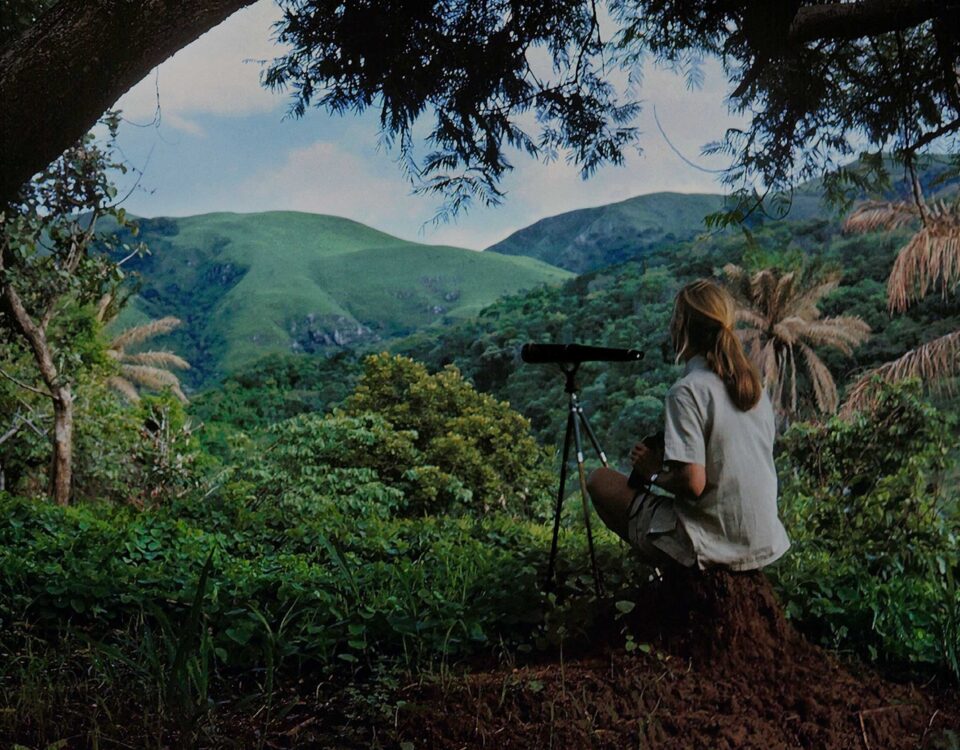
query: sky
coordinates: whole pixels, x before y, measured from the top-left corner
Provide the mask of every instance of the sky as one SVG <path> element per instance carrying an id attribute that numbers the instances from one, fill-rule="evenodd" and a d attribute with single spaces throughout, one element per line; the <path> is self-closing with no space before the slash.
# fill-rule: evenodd
<path id="1" fill-rule="evenodd" d="M 720 139 L 727 127 L 741 124 L 723 102 L 728 87 L 718 63 L 706 64 L 704 86 L 692 91 L 673 72 L 647 67 L 637 96 L 644 105 L 638 121 L 642 153 L 628 152 L 625 167 L 606 166 L 585 182 L 576 167 L 561 159 L 545 165 L 522 155 L 512 160 L 515 168 L 502 182 L 507 194 L 503 205 L 492 208 L 476 205 L 454 223 L 432 225 L 440 200 L 435 196 L 415 196 L 396 163 L 397 154 L 380 146 L 376 112 L 340 117 L 313 109 L 300 119 L 288 117 L 289 94 L 271 92 L 259 84 L 262 63 L 283 51 L 272 42 L 272 25 L 280 15 L 272 0 L 263 0 L 239 12 L 162 64 L 116 103 L 125 117 L 117 142 L 138 181 L 124 204 L 128 211 L 144 217 L 189 215 L 218 211 L 247 212 L 293 210 L 344 216 L 408 240 L 481 249 L 542 218 L 583 207 L 600 205 L 655 191 L 723 192 L 714 170 L 725 164 L 700 153 L 706 143 Z M 670 144 L 702 169 L 690 166 L 674 152 Z M 669 140 L 662 135 L 654 121 L 654 110 Z"/>

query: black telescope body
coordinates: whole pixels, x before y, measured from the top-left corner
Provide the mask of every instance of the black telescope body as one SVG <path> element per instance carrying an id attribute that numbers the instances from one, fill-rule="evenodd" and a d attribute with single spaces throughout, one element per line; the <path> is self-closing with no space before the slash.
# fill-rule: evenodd
<path id="1" fill-rule="evenodd" d="M 532 364 L 557 363 L 564 363 L 577 364 L 587 361 L 604 361 L 621 362 L 638 361 L 644 358 L 644 352 L 637 350 L 590 346 L 575 344 L 537 344 L 530 343 L 523 345 L 521 351 L 521 357 L 524 362 Z"/>

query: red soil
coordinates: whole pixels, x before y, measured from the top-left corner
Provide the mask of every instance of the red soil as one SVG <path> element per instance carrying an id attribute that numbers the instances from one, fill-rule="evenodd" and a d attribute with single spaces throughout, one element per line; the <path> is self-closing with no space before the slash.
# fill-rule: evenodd
<path id="1" fill-rule="evenodd" d="M 746 748 L 956 748 L 960 739 L 960 709 L 954 696 L 935 696 L 916 687 L 888 682 L 868 671 L 855 674 L 827 653 L 807 643 L 785 620 L 762 574 L 716 574 L 672 581 L 660 589 L 673 592 L 669 598 L 660 597 L 634 625 L 640 638 L 656 644 L 650 653 L 611 650 L 567 661 L 471 674 L 409 690 L 403 697 L 410 703 L 399 719 L 399 741 L 412 741 L 417 748 Z"/>

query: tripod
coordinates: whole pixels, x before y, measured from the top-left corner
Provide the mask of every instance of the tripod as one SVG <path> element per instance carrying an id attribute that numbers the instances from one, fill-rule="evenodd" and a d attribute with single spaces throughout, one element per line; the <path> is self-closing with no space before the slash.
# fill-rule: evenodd
<path id="1" fill-rule="evenodd" d="M 584 453 L 581 426 L 586 433 L 603 466 L 607 466 L 607 459 L 589 422 L 578 399 L 576 377 L 580 362 L 562 362 L 561 367 L 566 379 L 565 390 L 568 395 L 568 414 L 565 433 L 561 468 L 546 586 L 549 592 L 554 577 L 559 531 L 569 459 L 569 454 L 572 436 L 576 450 L 579 483 L 592 570 L 597 598 L 602 595 L 602 579 L 597 566 L 589 510 L 589 504 L 584 465 Z"/>

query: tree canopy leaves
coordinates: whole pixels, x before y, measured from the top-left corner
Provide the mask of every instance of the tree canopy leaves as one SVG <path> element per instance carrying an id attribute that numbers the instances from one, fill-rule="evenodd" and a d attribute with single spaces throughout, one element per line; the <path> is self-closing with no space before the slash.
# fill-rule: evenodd
<path id="1" fill-rule="evenodd" d="M 638 141 L 633 123 L 640 107 L 614 85 L 618 67 L 634 72 L 649 61 L 671 67 L 696 86 L 705 57 L 719 57 L 731 85 L 729 104 L 748 118 L 744 129 L 731 129 L 707 150 L 732 157 L 725 179 L 746 198 L 759 202 L 772 191 L 788 207 L 790 187 L 805 179 L 827 174 L 831 198 L 843 203 L 847 190 L 886 184 L 888 166 L 878 155 L 891 147 L 908 166 L 926 145 L 960 131 L 960 88 L 956 74 L 960 55 L 960 7 L 957 3 L 801 2 L 778 3 L 720 0 L 612 0 L 603 7 L 582 0 L 461 2 L 280 0 L 285 13 L 276 35 L 291 51 L 274 61 L 265 74 L 266 85 L 293 91 L 292 112 L 301 116 L 312 104 L 338 113 L 378 107 L 384 141 L 399 144 L 402 163 L 417 188 L 446 196 L 443 218 L 479 199 L 491 205 L 502 198 L 500 180 L 510 168 L 510 149 L 548 160 L 563 152 L 587 175 L 604 163 L 622 164 L 624 151 Z M 842 167 L 860 151 L 876 152 L 859 170 Z M 416 159 L 413 146 L 423 132 L 431 152 Z"/>

